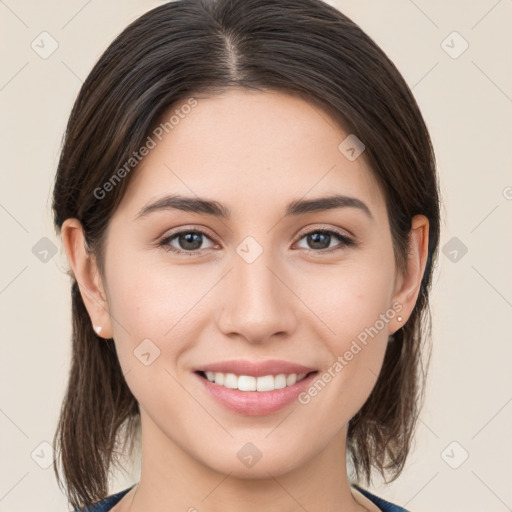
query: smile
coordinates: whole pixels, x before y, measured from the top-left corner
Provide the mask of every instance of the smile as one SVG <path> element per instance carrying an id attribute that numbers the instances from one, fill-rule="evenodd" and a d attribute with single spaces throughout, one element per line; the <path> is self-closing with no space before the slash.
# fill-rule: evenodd
<path id="1" fill-rule="evenodd" d="M 207 396 L 226 409 L 234 413 L 251 416 L 262 416 L 274 413 L 297 402 L 299 394 L 309 387 L 318 374 L 318 370 L 307 373 L 295 374 L 283 374 L 255 376 L 247 375 L 237 375 L 232 373 L 196 371 L 194 374 L 201 388 L 205 391 Z M 217 379 L 223 384 L 217 384 Z"/>
<path id="2" fill-rule="evenodd" d="M 211 382 L 229 389 L 237 389 L 246 392 L 267 392 L 292 386 L 306 377 L 306 373 L 295 374 L 297 373 L 259 376 L 242 375 L 238 376 L 232 373 L 227 373 L 207 371 L 205 372 L 200 372 L 200 374 Z"/>

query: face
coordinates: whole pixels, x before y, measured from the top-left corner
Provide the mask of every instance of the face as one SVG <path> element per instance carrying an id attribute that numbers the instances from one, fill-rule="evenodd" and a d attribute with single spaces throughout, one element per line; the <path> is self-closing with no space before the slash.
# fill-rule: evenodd
<path id="1" fill-rule="evenodd" d="M 348 420 L 363 406 L 379 375 L 389 335 L 398 328 L 396 294 L 398 281 L 385 200 L 363 156 L 350 161 L 338 147 L 348 135 L 323 110 L 296 97 L 276 92 L 249 92 L 237 90 L 213 98 L 201 99 L 168 131 L 137 167 L 127 192 L 111 220 L 107 231 L 103 282 L 112 321 L 110 326 L 126 381 L 140 405 L 144 433 L 152 431 L 152 442 L 177 449 L 212 470 L 253 477 L 279 474 L 306 463 L 345 433 Z M 184 207 L 148 207 L 170 195 L 215 202 L 218 210 L 196 207 L 190 212 Z M 321 204 L 318 209 L 306 207 L 312 200 L 339 195 L 353 199 Z M 259 452 L 262 459 L 252 467 L 240 461 Z M 255 386 L 268 391 L 242 391 Z M 293 385 L 295 372 L 301 380 Z"/>

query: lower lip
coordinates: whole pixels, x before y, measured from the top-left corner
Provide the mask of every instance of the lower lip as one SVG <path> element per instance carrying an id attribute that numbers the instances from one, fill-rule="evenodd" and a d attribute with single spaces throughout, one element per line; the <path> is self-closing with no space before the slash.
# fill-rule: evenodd
<path id="1" fill-rule="evenodd" d="M 247 392 L 236 389 L 231 389 L 214 383 L 197 373 L 195 373 L 196 376 L 215 401 L 234 412 L 251 416 L 260 416 L 274 413 L 295 401 L 300 393 L 308 386 L 316 376 L 318 372 L 308 374 L 305 378 L 291 386 L 271 391 L 260 392 L 256 391 L 251 391 Z"/>

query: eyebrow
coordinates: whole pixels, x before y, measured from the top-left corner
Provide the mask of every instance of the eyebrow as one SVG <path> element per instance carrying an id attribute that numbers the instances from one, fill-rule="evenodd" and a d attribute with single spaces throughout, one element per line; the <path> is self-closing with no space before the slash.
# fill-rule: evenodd
<path id="1" fill-rule="evenodd" d="M 222 204 L 216 201 L 197 197 L 188 197 L 175 194 L 171 194 L 163 197 L 143 207 L 136 216 L 135 220 L 146 216 L 152 212 L 166 210 L 179 210 L 189 212 L 206 214 L 225 219 L 229 219 L 231 215 L 229 208 Z M 367 205 L 362 201 L 356 198 L 342 195 L 332 195 L 330 196 L 317 198 L 309 200 L 295 200 L 287 206 L 284 217 L 295 216 L 313 212 L 324 211 L 345 207 L 361 209 L 372 221 L 373 217 Z"/>

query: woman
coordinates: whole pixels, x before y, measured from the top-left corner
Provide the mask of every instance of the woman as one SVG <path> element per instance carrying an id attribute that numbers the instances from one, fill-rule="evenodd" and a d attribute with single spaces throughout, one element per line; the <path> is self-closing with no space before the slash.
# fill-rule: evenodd
<path id="1" fill-rule="evenodd" d="M 428 298 L 439 239 L 439 198 L 434 155 L 427 129 L 409 88 L 390 60 L 356 24 L 321 0 L 183 0 L 156 7 L 129 25 L 103 54 L 82 87 L 70 116 L 56 178 L 53 206 L 56 228 L 61 233 L 72 276 L 73 351 L 70 378 L 55 439 L 62 468 L 55 471 L 73 507 L 96 511 L 134 512 L 163 510 L 370 511 L 404 511 L 367 490 L 374 470 L 390 480 L 398 478 L 406 460 L 421 402 L 423 375 L 422 355 L 429 333 Z M 138 484 L 108 497 L 108 476 L 120 455 L 131 453 L 139 421 L 142 441 L 141 475 Z"/>

